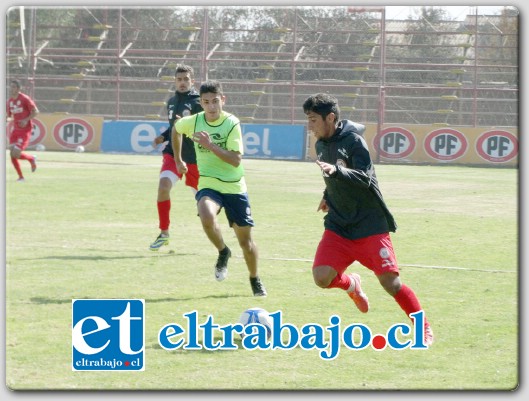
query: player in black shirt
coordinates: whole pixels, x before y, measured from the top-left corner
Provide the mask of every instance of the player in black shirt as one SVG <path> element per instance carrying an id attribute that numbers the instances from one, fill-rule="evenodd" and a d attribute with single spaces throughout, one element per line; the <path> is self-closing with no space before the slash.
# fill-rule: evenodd
<path id="1" fill-rule="evenodd" d="M 174 184 L 184 177 L 176 169 L 171 141 L 171 130 L 176 120 L 202 111 L 199 94 L 193 86 L 194 82 L 194 72 L 192 67 L 181 64 L 176 67 L 175 78 L 176 91 L 174 96 L 167 101 L 168 118 L 170 126 L 153 141 L 155 146 L 163 144 L 163 161 L 160 174 L 157 200 L 160 234 L 150 246 L 150 250 L 157 251 L 163 246 L 169 244 L 170 211 L 171 207 L 170 192 Z M 196 195 L 199 177 L 193 141 L 186 137 L 182 145 L 182 156 L 188 167 L 188 171 L 185 175 L 185 184 L 191 188 Z"/>
<path id="2" fill-rule="evenodd" d="M 358 132 L 358 125 L 348 120 L 339 120 L 339 109 L 337 99 L 330 95 L 321 93 L 309 97 L 303 104 L 303 109 L 308 119 L 308 129 L 317 139 L 316 146 L 317 164 L 321 169 L 326 187 L 318 209 L 327 213 L 325 217 L 325 231 L 317 249 L 313 265 L 313 279 L 320 288 L 340 288 L 346 291 L 361 312 L 366 313 L 369 308 L 368 298 L 361 288 L 360 276 L 356 273 L 344 274 L 349 265 L 356 261 L 373 271 L 382 286 L 396 301 L 407 316 L 422 309 L 418 299 L 413 290 L 401 282 L 397 263 L 389 232 L 395 232 L 397 226 L 383 199 L 377 179 L 366 141 Z M 431 345 L 433 341 L 433 333 L 428 321 L 424 318 L 424 345 Z"/>

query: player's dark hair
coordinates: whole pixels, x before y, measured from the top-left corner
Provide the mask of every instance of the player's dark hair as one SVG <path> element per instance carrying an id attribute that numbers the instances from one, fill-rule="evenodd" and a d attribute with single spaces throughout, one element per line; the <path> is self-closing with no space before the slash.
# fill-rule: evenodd
<path id="1" fill-rule="evenodd" d="M 191 66 L 184 64 L 178 64 L 175 71 L 175 78 L 178 73 L 189 73 L 190 77 L 193 78 L 194 78 L 194 70 Z"/>
<path id="2" fill-rule="evenodd" d="M 331 113 L 335 113 L 335 117 L 334 121 L 337 122 L 339 119 L 340 112 L 337 99 L 333 96 L 328 94 L 322 93 L 317 93 L 319 94 L 311 95 L 303 104 L 303 109 L 305 114 L 308 114 L 309 112 L 313 112 L 319 115 L 324 119 Z"/>
<path id="3" fill-rule="evenodd" d="M 21 85 L 19 81 L 17 80 L 11 80 L 10 83 L 16 85 L 16 86 L 19 90 L 21 87 Z"/>
<path id="4" fill-rule="evenodd" d="M 212 93 L 216 94 L 223 95 L 222 87 L 220 82 L 215 80 L 210 80 L 203 82 L 200 87 L 199 94 L 201 95 L 207 93 Z"/>

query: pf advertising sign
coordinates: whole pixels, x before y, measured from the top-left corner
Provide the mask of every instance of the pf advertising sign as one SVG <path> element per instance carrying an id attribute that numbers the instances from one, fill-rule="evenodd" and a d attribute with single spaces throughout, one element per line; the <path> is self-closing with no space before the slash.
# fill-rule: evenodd
<path id="1" fill-rule="evenodd" d="M 378 150 L 381 157 L 394 160 L 409 160 L 409 156 L 415 151 L 416 145 L 416 139 L 414 134 L 410 131 L 401 127 L 390 127 L 382 130 L 375 138 L 375 145 L 378 145 Z"/>
<path id="2" fill-rule="evenodd" d="M 491 130 L 482 134 L 477 138 L 476 145 L 476 150 L 479 156 L 484 160 L 491 163 L 506 163 L 516 158 L 518 154 L 518 141 L 517 137 L 508 131 L 498 130 Z"/>
<path id="3" fill-rule="evenodd" d="M 518 134 L 516 129 L 503 130 L 497 129 L 462 127 L 453 127 L 433 128 L 429 125 L 403 126 L 386 126 L 376 135 L 376 125 L 368 126 L 365 135 L 368 143 L 372 143 L 373 158 L 375 155 L 374 150 L 378 151 L 380 160 L 388 162 L 439 163 L 478 165 L 517 166 L 518 162 Z"/>
<path id="4" fill-rule="evenodd" d="M 80 115 L 73 116 L 67 115 L 39 114 L 33 121 L 34 126 L 29 145 L 31 147 L 41 144 L 45 146 L 47 150 L 75 150 L 77 146 L 82 145 L 86 151 L 98 151 L 100 147 L 101 135 L 103 123 L 103 117 L 82 116 Z"/>
<path id="5" fill-rule="evenodd" d="M 464 134 L 456 130 L 448 128 L 443 128 L 441 129 L 437 129 L 429 133 L 423 141 L 423 145 L 426 152 L 431 158 L 441 162 L 455 161 L 465 155 L 468 149 L 468 141 Z"/>

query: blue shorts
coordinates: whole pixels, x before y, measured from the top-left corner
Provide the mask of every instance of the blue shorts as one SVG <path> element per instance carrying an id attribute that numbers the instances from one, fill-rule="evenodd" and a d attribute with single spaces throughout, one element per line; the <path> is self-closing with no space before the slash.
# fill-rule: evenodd
<path id="1" fill-rule="evenodd" d="M 254 221 L 251 215 L 251 209 L 247 193 L 237 194 L 224 194 L 211 189 L 206 188 L 198 191 L 195 197 L 198 203 L 202 197 L 208 197 L 220 206 L 221 210 L 223 207 L 230 226 L 231 227 L 234 223 L 240 227 L 247 226 L 255 226 Z"/>

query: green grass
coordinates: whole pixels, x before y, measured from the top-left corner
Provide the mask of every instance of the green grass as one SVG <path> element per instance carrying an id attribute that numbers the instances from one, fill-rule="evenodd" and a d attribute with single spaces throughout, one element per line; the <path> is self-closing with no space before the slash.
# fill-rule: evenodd
<path id="1" fill-rule="evenodd" d="M 349 268 L 360 273 L 372 307 L 367 315 L 360 314 L 342 290 L 321 290 L 312 282 L 311 261 L 323 229 L 323 214 L 315 212 L 324 186 L 318 167 L 314 163 L 255 160 L 244 160 L 255 223 L 254 235 L 260 251 L 260 273 L 270 295 L 265 300 L 252 297 L 242 254 L 222 212 L 220 219 L 225 237 L 233 252 L 228 280 L 217 283 L 212 273 L 217 254 L 202 231 L 191 192 L 180 183 L 172 191 L 171 244 L 156 254 L 147 249 L 158 233 L 156 201 L 160 156 L 41 152 L 38 172 L 26 174 L 25 184 L 15 183 L 16 175 L 8 160 L 6 167 L 6 385 L 12 389 L 40 389 L 303 390 L 512 390 L 519 383 L 518 248 L 518 170 L 454 167 L 377 165 L 377 173 L 384 196 L 400 227 L 392 237 L 401 269 L 402 281 L 415 290 L 435 331 L 436 341 L 428 351 L 343 350 L 333 361 L 323 361 L 315 350 L 265 351 L 167 351 L 158 346 L 158 329 L 171 322 L 185 325 L 183 314 L 197 309 L 201 318 L 212 314 L 219 325 L 235 322 L 243 310 L 256 305 L 270 311 L 283 310 L 284 320 L 300 327 L 307 323 L 329 324 L 329 316 L 339 314 L 343 326 L 356 322 L 369 326 L 373 332 L 385 332 L 390 325 L 409 322 L 394 300 L 382 290 L 375 277 L 358 263 Z M 146 301 L 146 370 L 139 373 L 71 372 L 71 300 L 79 298 L 140 298 Z"/>

